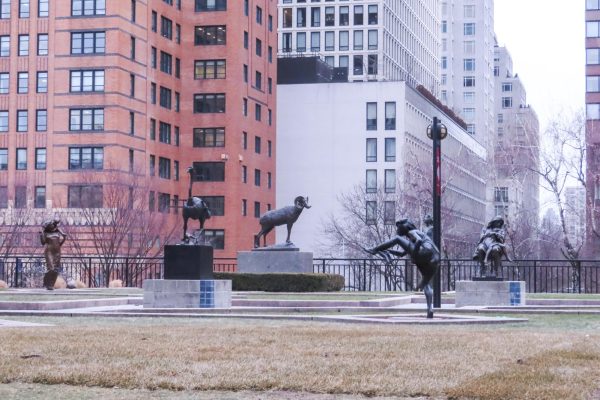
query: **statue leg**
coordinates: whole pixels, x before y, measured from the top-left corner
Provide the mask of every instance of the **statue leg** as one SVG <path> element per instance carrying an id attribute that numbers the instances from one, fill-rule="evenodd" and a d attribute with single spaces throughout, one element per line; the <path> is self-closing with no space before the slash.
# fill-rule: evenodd
<path id="1" fill-rule="evenodd" d="M 260 238 L 264 233 L 264 232 L 261 228 L 261 231 L 256 235 L 255 236 L 254 244 L 254 248 L 256 248 L 260 247 Z"/>
<path id="2" fill-rule="evenodd" d="M 293 224 L 287 224 L 287 236 L 286 243 L 291 243 L 290 238 L 291 233 L 291 229 Z"/>
<path id="3" fill-rule="evenodd" d="M 183 240 L 187 239 L 186 238 L 187 232 L 187 228 L 188 218 L 184 218 L 184 225 L 183 227 L 184 231 Z"/>
<path id="4" fill-rule="evenodd" d="M 427 304 L 427 318 L 433 318 L 433 290 L 431 284 L 431 282 L 429 282 L 424 286 L 423 290 L 426 298 Z"/>

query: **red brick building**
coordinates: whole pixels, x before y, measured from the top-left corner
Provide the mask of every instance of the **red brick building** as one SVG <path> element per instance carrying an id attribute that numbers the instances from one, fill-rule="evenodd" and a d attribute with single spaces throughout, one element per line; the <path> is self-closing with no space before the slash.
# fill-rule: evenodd
<path id="1" fill-rule="evenodd" d="M 276 28 L 277 2 L 272 0 L 3 0 L 0 4 L 0 207 L 9 209 L 28 208 L 44 209 L 47 214 L 62 210 L 111 207 L 107 200 L 107 175 L 119 176 L 130 185 L 148 181 L 147 207 L 153 211 L 172 215 L 171 224 L 179 220 L 177 214 L 188 193 L 187 166 L 194 166 L 193 194 L 202 197 L 209 203 L 213 216 L 206 224 L 207 235 L 215 241 L 217 257 L 235 256 L 235 251 L 252 247 L 252 239 L 259 227 L 255 217 L 275 205 L 275 136 Z M 191 228 L 197 229 L 197 221 L 191 221 Z"/>

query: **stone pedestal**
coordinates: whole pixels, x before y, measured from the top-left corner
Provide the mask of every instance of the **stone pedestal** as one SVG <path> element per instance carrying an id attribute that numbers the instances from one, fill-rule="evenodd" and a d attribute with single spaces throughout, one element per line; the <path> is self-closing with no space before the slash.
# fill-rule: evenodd
<path id="1" fill-rule="evenodd" d="M 204 245 L 166 245 L 164 251 L 164 279 L 195 280 L 209 280 L 213 279 L 213 247 Z"/>
<path id="2" fill-rule="evenodd" d="M 489 281 L 482 280 L 478 281 L 456 281 L 456 294 L 455 307 L 474 306 L 521 306 L 526 304 L 526 293 L 524 281 Z"/>
<path id="3" fill-rule="evenodd" d="M 237 270 L 241 273 L 313 273 L 313 256 L 312 252 L 301 252 L 296 248 L 284 248 L 277 247 L 273 248 L 256 249 L 252 251 L 246 251 L 238 252 L 237 261 Z"/>
<path id="4" fill-rule="evenodd" d="M 143 283 L 144 296 L 143 305 L 144 308 L 231 308 L 232 280 L 162 280 L 146 279 Z"/>

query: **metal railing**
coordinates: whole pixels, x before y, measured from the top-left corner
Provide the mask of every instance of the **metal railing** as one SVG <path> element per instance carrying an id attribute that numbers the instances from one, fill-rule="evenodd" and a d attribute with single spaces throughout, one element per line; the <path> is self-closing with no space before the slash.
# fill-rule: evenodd
<path id="1" fill-rule="evenodd" d="M 527 293 L 543 292 L 548 293 L 600 293 L 600 261 L 594 260 L 521 260 L 510 262 L 505 261 L 498 275 L 507 280 L 525 281 Z M 380 259 L 353 259 L 315 258 L 313 262 L 313 272 L 318 273 L 338 274 L 345 278 L 345 291 L 413 291 L 417 286 L 421 276 L 414 264 L 406 259 L 398 259 L 388 263 Z M 163 258 L 118 257 L 114 258 L 63 256 L 61 260 L 61 275 L 82 281 L 89 287 L 107 287 L 111 280 L 122 280 L 125 287 L 141 287 L 144 279 L 160 279 L 164 276 Z M 44 258 L 39 256 L 11 256 L 0 258 L 0 280 L 4 281 L 11 287 L 41 287 L 43 276 L 46 270 Z M 479 275 L 479 267 L 477 261 L 462 259 L 442 259 L 440 267 L 442 291 L 453 291 L 458 280 L 469 280 Z M 213 268 L 214 272 L 235 272 L 237 268 L 237 260 L 233 258 L 214 258 Z"/>

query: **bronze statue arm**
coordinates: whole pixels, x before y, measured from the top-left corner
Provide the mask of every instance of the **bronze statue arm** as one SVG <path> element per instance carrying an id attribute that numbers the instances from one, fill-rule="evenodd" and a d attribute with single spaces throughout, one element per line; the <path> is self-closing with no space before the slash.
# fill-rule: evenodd
<path id="1" fill-rule="evenodd" d="M 57 228 L 57 230 L 61 235 L 62 236 L 60 241 L 60 245 L 61 245 L 65 242 L 66 238 L 67 235 L 59 228 Z"/>
<path id="2" fill-rule="evenodd" d="M 45 236 L 43 231 L 40 231 L 39 233 L 40 237 L 40 241 L 42 245 L 46 244 Z"/>

